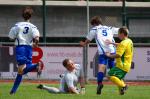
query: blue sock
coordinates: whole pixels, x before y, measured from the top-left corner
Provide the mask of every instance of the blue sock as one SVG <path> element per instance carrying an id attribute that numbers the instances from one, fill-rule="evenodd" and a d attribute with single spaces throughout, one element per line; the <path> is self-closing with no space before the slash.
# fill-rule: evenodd
<path id="1" fill-rule="evenodd" d="M 33 70 L 35 70 L 37 66 L 37 64 L 27 64 L 26 68 L 24 70 L 24 74 L 25 74 L 32 71 Z"/>
<path id="2" fill-rule="evenodd" d="M 18 73 L 16 78 L 12 89 L 11 92 L 15 93 L 17 90 L 17 89 L 19 86 L 22 80 L 22 75 L 19 74 Z"/>
<path id="3" fill-rule="evenodd" d="M 102 84 L 103 79 L 104 77 L 104 73 L 102 72 L 98 72 L 97 75 L 97 82 L 98 84 Z"/>

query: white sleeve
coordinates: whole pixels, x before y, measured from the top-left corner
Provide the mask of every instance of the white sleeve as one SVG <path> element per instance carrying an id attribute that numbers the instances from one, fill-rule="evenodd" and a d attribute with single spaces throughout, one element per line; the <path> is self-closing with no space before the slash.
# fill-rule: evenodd
<path id="1" fill-rule="evenodd" d="M 118 34 L 118 32 L 119 28 L 113 27 L 112 28 L 112 33 L 114 34 Z"/>
<path id="2" fill-rule="evenodd" d="M 72 74 L 67 74 L 65 77 L 66 82 L 68 87 L 70 87 L 74 88 L 75 87 L 73 81 L 73 76 L 70 75 Z"/>
<path id="3" fill-rule="evenodd" d="M 8 37 L 12 39 L 15 39 L 17 36 L 17 28 L 16 27 L 12 27 L 10 30 Z"/>
<path id="4" fill-rule="evenodd" d="M 38 37 L 40 37 L 40 34 L 38 29 L 36 28 L 38 27 L 32 27 L 33 37 L 33 38 Z"/>
<path id="5" fill-rule="evenodd" d="M 88 40 L 92 41 L 93 38 L 94 40 L 96 33 L 97 30 L 96 29 L 91 29 L 89 33 L 86 37 Z"/>

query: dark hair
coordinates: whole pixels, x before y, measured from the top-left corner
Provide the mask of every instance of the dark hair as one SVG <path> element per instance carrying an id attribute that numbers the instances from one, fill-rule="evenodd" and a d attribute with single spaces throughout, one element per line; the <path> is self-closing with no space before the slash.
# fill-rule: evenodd
<path id="1" fill-rule="evenodd" d="M 22 16 L 24 19 L 25 20 L 29 20 L 31 17 L 33 13 L 33 9 L 30 7 L 25 7 L 22 12 Z"/>
<path id="2" fill-rule="evenodd" d="M 102 24 L 102 21 L 100 17 L 98 16 L 94 16 L 93 18 L 92 16 L 91 22 L 90 20 L 91 25 L 97 25 Z"/>
<path id="3" fill-rule="evenodd" d="M 129 33 L 128 29 L 125 27 L 121 27 L 123 28 L 119 28 L 118 33 L 119 31 L 119 34 L 123 33 L 126 37 Z"/>
<path id="4" fill-rule="evenodd" d="M 62 63 L 64 67 L 67 67 L 67 65 L 70 59 L 64 59 Z"/>

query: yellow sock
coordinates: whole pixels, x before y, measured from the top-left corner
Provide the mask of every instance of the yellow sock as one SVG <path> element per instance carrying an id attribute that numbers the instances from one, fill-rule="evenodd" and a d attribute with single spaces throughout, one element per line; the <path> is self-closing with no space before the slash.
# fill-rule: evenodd
<path id="1" fill-rule="evenodd" d="M 123 80 L 119 80 L 122 82 L 123 86 L 124 88 L 126 84 L 125 84 Z"/>
<path id="2" fill-rule="evenodd" d="M 114 83 L 119 87 L 124 87 L 125 85 L 126 84 L 122 81 L 124 80 L 121 80 L 118 78 L 114 76 L 112 76 L 111 75 L 110 80 Z"/>

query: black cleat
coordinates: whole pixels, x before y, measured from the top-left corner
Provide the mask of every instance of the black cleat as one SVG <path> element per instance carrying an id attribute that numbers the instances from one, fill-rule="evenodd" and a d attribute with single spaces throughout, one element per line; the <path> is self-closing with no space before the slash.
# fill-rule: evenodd
<path id="1" fill-rule="evenodd" d="M 43 85 L 41 84 L 36 87 L 39 89 L 43 89 Z"/>
<path id="2" fill-rule="evenodd" d="M 10 90 L 10 95 L 12 95 L 16 93 L 12 91 L 11 92 Z"/>
<path id="3" fill-rule="evenodd" d="M 128 88 L 127 84 L 126 86 L 119 89 L 119 91 L 120 95 L 124 95 L 126 90 L 128 89 Z"/>
<path id="4" fill-rule="evenodd" d="M 101 93 L 102 87 L 103 89 L 103 84 L 99 84 L 97 87 L 97 94 L 100 95 Z"/>

